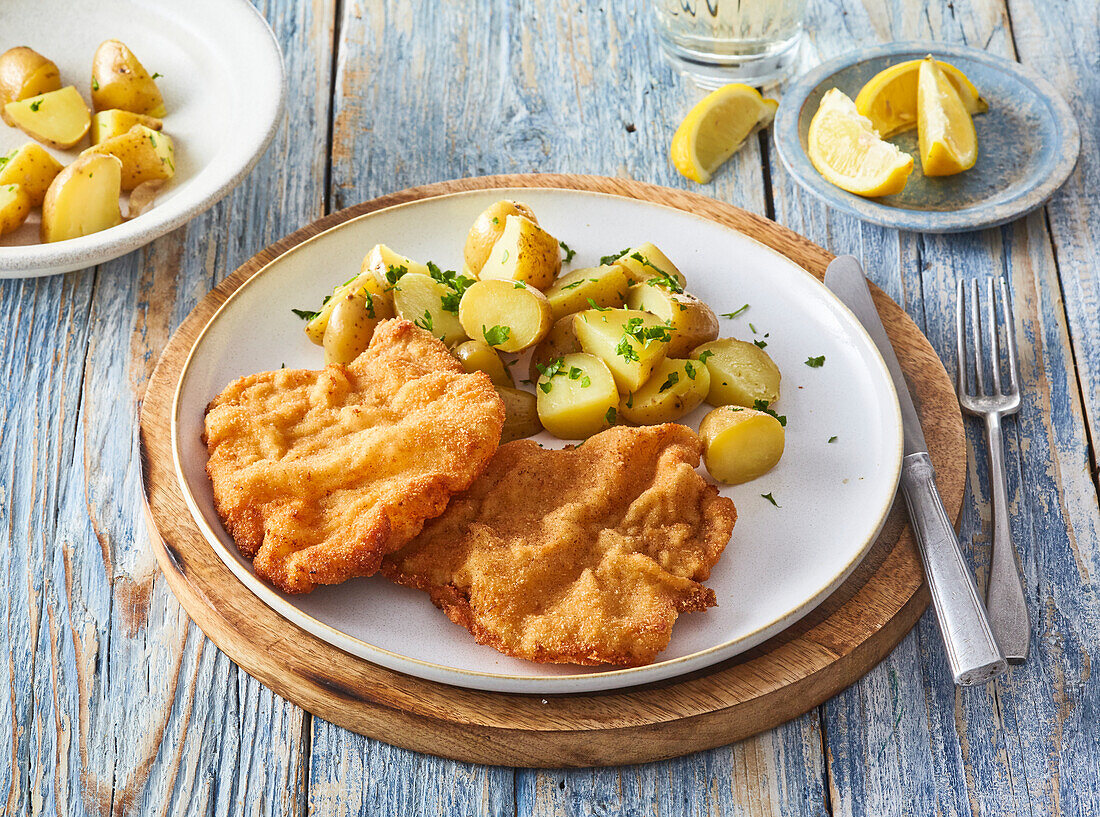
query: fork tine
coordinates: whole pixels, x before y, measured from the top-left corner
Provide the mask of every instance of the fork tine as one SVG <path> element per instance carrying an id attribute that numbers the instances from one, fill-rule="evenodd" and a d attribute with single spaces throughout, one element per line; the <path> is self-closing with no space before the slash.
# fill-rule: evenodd
<path id="1" fill-rule="evenodd" d="M 980 304 L 977 282 L 975 278 L 970 282 L 969 303 L 971 318 L 971 344 L 974 356 L 975 370 L 977 385 L 977 394 L 986 395 L 982 360 Z"/>
<path id="2" fill-rule="evenodd" d="M 994 395 L 1002 395 L 1001 378 L 1001 358 L 998 339 L 998 325 L 996 308 L 997 303 L 994 277 L 987 278 L 988 302 L 987 314 L 988 318 L 988 331 L 990 342 L 990 352 L 992 387 Z"/>
<path id="3" fill-rule="evenodd" d="M 1017 394 L 1019 387 L 1019 368 L 1018 355 L 1014 331 L 1014 320 L 1007 282 L 1005 276 L 1000 276 L 999 280 L 1002 304 L 1002 315 L 1005 326 L 1005 342 L 1009 357 L 1009 382 L 1011 394 Z"/>
<path id="4" fill-rule="evenodd" d="M 956 334 L 957 356 L 957 392 L 960 397 L 967 393 L 967 377 L 968 363 L 966 355 L 965 332 L 965 295 L 964 282 L 959 278 L 956 288 Z"/>

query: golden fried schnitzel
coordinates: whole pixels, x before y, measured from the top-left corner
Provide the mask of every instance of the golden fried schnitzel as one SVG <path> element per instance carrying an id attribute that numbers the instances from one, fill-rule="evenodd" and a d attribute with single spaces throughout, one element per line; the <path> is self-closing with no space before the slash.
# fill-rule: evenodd
<path id="1" fill-rule="evenodd" d="M 716 603 L 713 592 L 702 585 L 728 542 L 737 515 L 733 503 L 696 473 L 703 445 L 697 436 L 685 426 L 670 424 L 639 428 L 617 427 L 604 431 L 573 450 L 544 450 L 532 441 L 520 440 L 501 446 L 481 476 L 407 546 L 383 559 L 382 572 L 396 582 L 427 591 L 435 604 L 482 643 L 510 655 L 541 662 L 634 665 L 649 663 L 667 645 L 678 613 L 704 610 Z"/>
<path id="2" fill-rule="evenodd" d="M 383 556 L 409 542 L 428 520 L 442 513 L 452 495 L 469 487 L 498 447 L 505 409 L 487 374 L 468 374 L 437 339 L 406 321 L 392 320 L 379 323 L 368 349 L 348 365 L 330 365 L 321 371 L 282 370 L 251 375 L 234 381 L 207 408 L 204 438 L 210 454 L 207 466 L 218 512 L 242 553 L 252 558 L 256 573 L 288 593 L 308 592 L 318 584 L 332 584 L 375 573 Z"/>

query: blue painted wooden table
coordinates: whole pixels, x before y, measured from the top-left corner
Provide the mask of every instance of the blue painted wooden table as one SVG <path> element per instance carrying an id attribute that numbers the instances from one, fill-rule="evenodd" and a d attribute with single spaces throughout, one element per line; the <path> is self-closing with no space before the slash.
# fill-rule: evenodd
<path id="1" fill-rule="evenodd" d="M 952 295 L 956 279 L 1005 272 L 1012 282 L 1025 388 L 1024 407 L 1007 431 L 1011 509 L 1035 631 L 1030 662 L 985 689 L 952 687 L 931 612 L 883 663 L 843 694 L 789 724 L 733 746 L 640 767 L 562 772 L 468 766 L 400 750 L 333 727 L 274 696 L 228 661 L 186 618 L 156 571 L 139 505 L 137 413 L 148 376 L 171 332 L 204 293 L 258 249 L 328 211 L 404 187 L 467 175 L 538 171 L 597 173 L 686 187 L 664 158 L 674 126 L 701 94 L 660 62 L 644 0 L 595 4 L 565 0 L 313 0 L 257 0 L 286 53 L 290 91 L 287 123 L 248 180 L 211 212 L 138 252 L 83 273 L 0 284 L 0 632 L 6 690 L 0 693 L 0 800 L 7 814 L 252 814 L 1069 815 L 1100 814 L 1100 683 L 1090 664 L 1100 652 L 1100 516 L 1095 442 L 1100 436 L 1100 21 L 1095 0 L 810 1 L 805 68 L 862 44 L 912 38 L 967 43 L 1024 62 L 1057 85 L 1081 122 L 1082 154 L 1074 175 L 1044 209 L 999 229 L 953 236 L 920 236 L 867 225 L 829 211 L 791 184 L 765 134 L 737 155 L 702 192 L 776 219 L 833 251 L 859 255 L 872 277 L 909 311 L 953 369 Z M 980 430 L 970 426 L 970 482 L 961 534 L 982 585 L 989 563 L 988 489 Z"/>

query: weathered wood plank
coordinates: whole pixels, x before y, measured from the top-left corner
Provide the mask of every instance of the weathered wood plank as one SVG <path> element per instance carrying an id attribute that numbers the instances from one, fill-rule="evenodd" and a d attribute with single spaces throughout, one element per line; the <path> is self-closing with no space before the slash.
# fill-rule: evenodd
<path id="1" fill-rule="evenodd" d="M 36 341 L 14 347 L 26 358 L 13 368 L 12 390 L 32 397 L 11 403 L 2 456 L 15 512 L 6 528 L 12 547 L 4 549 L 13 606 L 8 609 L 13 755 L 17 770 L 8 789 L 12 813 L 131 814 L 196 814 L 248 810 L 293 814 L 304 801 L 304 714 L 239 671 L 190 624 L 156 571 L 140 505 L 137 411 L 147 378 L 173 328 L 211 284 L 272 239 L 320 215 L 324 187 L 326 132 L 311 125 L 328 119 L 334 2 L 317 2 L 312 8 L 283 4 L 267 9 L 300 92 L 289 96 L 288 122 L 257 169 L 228 199 L 181 230 L 96 271 L 39 282 L 9 282 L 3 290 L 10 309 L 41 322 Z"/>

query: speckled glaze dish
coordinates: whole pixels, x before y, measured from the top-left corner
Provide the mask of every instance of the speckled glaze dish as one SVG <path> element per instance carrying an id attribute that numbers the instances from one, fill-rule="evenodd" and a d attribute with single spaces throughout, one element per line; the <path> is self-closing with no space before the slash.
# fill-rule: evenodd
<path id="1" fill-rule="evenodd" d="M 92 59 L 98 45 L 109 38 L 126 42 L 149 71 L 163 75 L 156 80 L 165 100 L 164 131 L 174 139 L 176 173 L 160 192 L 154 205 L 139 217 L 109 229 L 75 239 L 48 244 L 38 243 L 40 217 L 37 208 L 19 230 L 0 238 L 0 278 L 37 277 L 91 267 L 130 252 L 189 221 L 227 195 L 247 174 L 263 154 L 280 121 L 286 84 L 280 49 L 266 21 L 247 0 L 97 0 L 77 3 L 70 0 L 4 0 L 0 14 L 3 24 L 0 51 L 16 45 L 28 45 L 58 64 L 63 85 L 74 85 L 89 104 Z M 0 123 L 0 156 L 32 140 L 20 130 Z M 86 138 L 71 150 L 47 149 L 63 164 L 69 164 L 90 141 Z"/>
<path id="2" fill-rule="evenodd" d="M 1080 146 L 1078 125 L 1068 105 L 1048 83 L 1022 65 L 969 47 L 928 42 L 904 42 L 853 52 L 826 62 L 792 84 L 783 95 L 774 123 L 774 139 L 783 164 L 801 186 L 831 206 L 869 222 L 898 229 L 936 233 L 962 232 L 995 226 L 1013 220 L 1042 205 L 1065 182 L 1076 164 Z M 922 58 L 929 54 L 950 63 L 966 74 L 989 104 L 989 111 L 973 117 L 979 143 L 978 163 L 968 171 L 951 177 L 928 178 L 921 173 L 916 129 L 890 139 L 915 159 L 915 167 L 904 190 L 896 195 L 873 199 L 853 195 L 827 182 L 813 166 L 806 152 L 810 122 L 824 93 L 835 86 L 853 99 L 866 82 L 881 70 L 901 62 Z"/>

